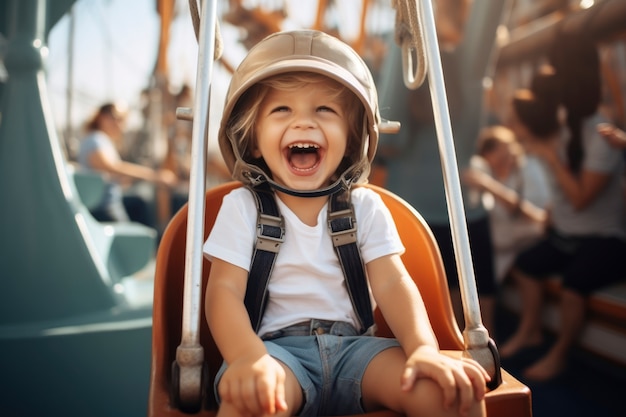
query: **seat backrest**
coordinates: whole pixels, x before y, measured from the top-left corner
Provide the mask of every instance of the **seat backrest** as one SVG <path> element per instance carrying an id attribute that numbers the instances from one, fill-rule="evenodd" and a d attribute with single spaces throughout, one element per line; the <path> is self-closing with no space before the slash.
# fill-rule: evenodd
<path id="1" fill-rule="evenodd" d="M 368 183 L 367 187 L 372 189 L 380 195 L 391 213 L 406 250 L 402 257 L 403 262 L 418 288 L 424 300 L 429 317 L 441 349 L 448 350 L 464 350 L 463 340 L 452 309 L 447 281 L 440 252 L 433 234 L 423 218 L 414 208 L 398 196 L 383 188 Z M 393 336 L 379 311 L 376 311 L 376 320 L 380 335 L 389 337 Z"/>
<path id="2" fill-rule="evenodd" d="M 176 349 L 181 340 L 181 332 L 187 213 L 186 205 L 171 220 L 162 238 L 157 255 L 153 313 L 152 365 L 148 417 L 188 415 L 172 408 L 169 403 L 171 366 L 176 356 Z M 402 259 L 417 285 L 423 298 L 434 330 L 442 349 L 459 351 L 464 349 L 463 339 L 454 317 L 441 257 L 433 235 L 423 219 L 413 208 L 393 193 L 373 185 L 365 185 L 381 195 L 382 199 L 390 210 L 406 249 Z M 231 181 L 209 190 L 206 195 L 205 224 L 205 239 L 213 225 L 223 198 L 227 193 L 242 184 Z M 209 369 L 209 381 L 221 364 L 221 357 L 212 338 L 202 313 L 200 341 L 205 353 L 205 361 Z M 393 336 L 381 315 L 377 310 L 375 315 L 379 336 Z M 204 294 L 211 263 L 205 260 L 203 267 L 201 307 L 204 305 Z M 211 413 L 204 409 L 202 413 Z"/>

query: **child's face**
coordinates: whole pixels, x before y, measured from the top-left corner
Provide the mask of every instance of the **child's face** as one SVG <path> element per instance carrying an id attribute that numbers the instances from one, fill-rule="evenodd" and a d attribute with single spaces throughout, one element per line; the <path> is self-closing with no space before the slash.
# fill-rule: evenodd
<path id="1" fill-rule="evenodd" d="M 494 172 L 502 172 L 503 170 L 507 170 L 513 165 L 515 161 L 514 156 L 513 149 L 512 145 L 505 143 L 500 143 L 499 145 L 485 156 L 485 158 Z"/>
<path id="2" fill-rule="evenodd" d="M 346 152 L 348 133 L 348 123 L 346 119 L 345 109 L 337 94 L 325 83 L 314 83 L 295 90 L 284 91 L 272 88 L 261 102 L 256 122 L 256 147 L 253 152 L 254 157 L 263 157 L 272 174 L 274 181 L 289 188 L 300 190 L 315 190 L 328 185 Z"/>

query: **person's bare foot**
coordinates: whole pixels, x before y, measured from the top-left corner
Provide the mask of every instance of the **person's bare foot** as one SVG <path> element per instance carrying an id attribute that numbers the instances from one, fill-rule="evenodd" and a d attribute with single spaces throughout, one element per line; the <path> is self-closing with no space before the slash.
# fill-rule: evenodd
<path id="1" fill-rule="evenodd" d="M 509 358 L 513 356 L 517 353 L 522 349 L 528 347 L 534 347 L 540 345 L 542 342 L 542 336 L 540 332 L 536 332 L 529 336 L 521 333 L 516 333 L 499 348 L 499 354 L 501 358 Z"/>
<path id="2" fill-rule="evenodd" d="M 523 374 L 524 378 L 534 381 L 546 381 L 554 378 L 560 374 L 566 367 L 567 363 L 565 357 L 561 356 L 558 357 L 554 355 L 547 355 L 528 368 L 524 370 Z"/>

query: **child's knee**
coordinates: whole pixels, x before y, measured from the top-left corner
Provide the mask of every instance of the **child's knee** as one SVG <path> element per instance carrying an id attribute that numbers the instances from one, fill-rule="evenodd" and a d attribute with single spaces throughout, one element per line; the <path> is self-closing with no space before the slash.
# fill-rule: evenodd
<path id="1" fill-rule="evenodd" d="M 417 381 L 414 389 L 405 396 L 403 402 L 404 413 L 408 416 L 429 416 L 456 417 L 461 415 L 460 404 L 458 398 L 450 405 L 445 405 L 443 390 L 439 384 L 433 380 L 428 378 L 424 378 Z M 468 411 L 465 415 L 468 417 L 478 417 L 486 415 L 484 401 L 479 401 L 473 400 Z"/>

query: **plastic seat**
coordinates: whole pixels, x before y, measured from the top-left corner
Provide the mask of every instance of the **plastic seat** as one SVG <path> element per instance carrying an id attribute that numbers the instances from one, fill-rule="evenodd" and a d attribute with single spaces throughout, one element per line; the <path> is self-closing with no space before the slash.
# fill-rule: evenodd
<path id="1" fill-rule="evenodd" d="M 137 222 L 99 222 L 90 215 L 89 210 L 100 202 L 105 188 L 105 183 L 100 174 L 77 170 L 73 165 L 67 164 L 66 171 L 69 179 L 74 182 L 78 196 L 78 200 L 84 207 L 77 208 L 84 213 L 84 220 L 94 247 L 98 255 L 106 266 L 112 280 L 116 283 L 134 275 L 144 268 L 149 267 L 154 259 L 154 254 L 157 244 L 157 230 Z"/>
<path id="2" fill-rule="evenodd" d="M 96 207 L 101 200 L 105 191 L 105 182 L 101 174 L 92 171 L 82 170 L 72 164 L 68 163 L 67 166 L 67 172 L 69 177 L 73 178 L 79 198 L 86 207 L 91 210 Z"/>
<path id="3" fill-rule="evenodd" d="M 187 210 L 187 205 L 175 215 L 166 229 L 157 253 L 153 315 L 152 363 L 148 410 L 148 417 L 185 416 L 190 415 L 177 409 L 170 400 L 171 367 L 176 355 L 176 349 L 181 340 L 181 332 Z M 464 347 L 462 336 L 455 321 L 442 262 L 435 240 L 423 219 L 412 207 L 392 193 L 374 185 L 366 185 L 380 194 L 391 212 L 407 251 L 403 256 L 403 260 L 421 292 L 441 348 L 459 356 Z M 496 389 L 488 393 L 486 401 L 489 416 L 531 417 L 531 391 L 509 374 L 502 371 L 503 383 Z M 212 399 L 213 376 L 221 363 L 221 357 L 212 339 L 203 314 L 201 318 L 200 342 L 204 348 L 205 362 L 208 366 L 208 373 L 205 404 L 197 414 L 210 417 L 216 413 Z M 205 237 L 211 229 L 224 195 L 241 184 L 232 181 L 209 190 L 206 195 L 205 224 Z M 377 310 L 376 319 L 380 336 L 391 336 L 390 330 Z M 202 295 L 205 289 L 211 263 L 205 260 L 203 270 Z M 396 412 L 385 411 L 367 414 L 367 416 L 398 416 Z M 204 306 L 204 298 L 200 305 Z"/>

